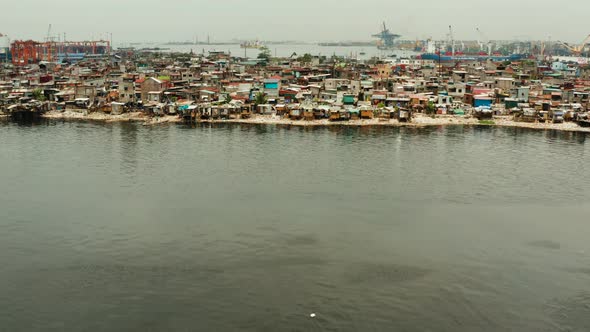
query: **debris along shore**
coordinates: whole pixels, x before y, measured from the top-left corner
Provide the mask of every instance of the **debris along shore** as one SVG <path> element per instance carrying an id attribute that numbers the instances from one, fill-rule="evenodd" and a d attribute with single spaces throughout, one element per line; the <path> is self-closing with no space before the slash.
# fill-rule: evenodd
<path id="1" fill-rule="evenodd" d="M 294 120 L 287 118 L 270 115 L 255 115 L 246 119 L 213 119 L 199 120 L 198 123 L 215 123 L 260 124 L 299 126 L 392 126 L 416 127 L 458 125 L 482 125 L 536 129 L 570 131 L 590 132 L 590 128 L 583 128 L 574 123 L 536 123 L 514 122 L 510 116 L 498 116 L 489 121 L 482 121 L 470 116 L 458 116 L 442 115 L 430 116 L 418 114 L 409 122 L 401 122 L 395 119 L 363 119 L 335 122 L 325 119 L 308 121 L 304 120 Z M 88 113 L 68 111 L 64 112 L 56 111 L 45 112 L 41 117 L 47 119 L 72 120 L 108 122 L 135 122 L 147 125 L 170 124 L 179 124 L 184 122 L 182 118 L 176 115 L 149 116 L 141 112 L 130 112 L 118 115 L 113 115 L 101 113 Z"/>
<path id="2" fill-rule="evenodd" d="M 62 112 L 58 111 L 49 111 L 42 115 L 41 118 L 50 119 L 73 120 L 102 121 L 100 122 L 138 122 L 146 124 L 177 123 L 183 122 L 182 120 L 176 116 L 167 115 L 158 117 L 146 115 L 144 112 L 129 112 L 117 115 L 114 115 L 96 112 L 87 113 L 83 112 L 69 111 Z"/>

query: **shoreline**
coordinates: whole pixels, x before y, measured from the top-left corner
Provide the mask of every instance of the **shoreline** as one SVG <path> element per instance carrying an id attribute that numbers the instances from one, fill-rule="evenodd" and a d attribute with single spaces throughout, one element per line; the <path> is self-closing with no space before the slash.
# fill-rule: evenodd
<path id="1" fill-rule="evenodd" d="M 382 126 L 399 127 L 423 127 L 457 125 L 466 125 L 471 126 L 476 125 L 496 127 L 509 127 L 542 130 L 551 130 L 590 133 L 590 128 L 584 128 L 572 122 L 567 122 L 555 124 L 551 123 L 537 123 L 517 122 L 513 121 L 511 116 L 497 116 L 492 119 L 493 123 L 481 123 L 477 119 L 467 116 L 438 115 L 433 118 L 422 114 L 416 114 L 410 123 L 399 122 L 394 119 L 364 119 L 332 122 L 327 119 L 309 121 L 303 120 L 293 120 L 276 116 L 256 115 L 249 119 L 209 120 L 201 120 L 196 123 L 213 123 L 260 124 L 283 125 L 307 127 L 347 126 L 352 127 Z M 130 112 L 119 115 L 113 115 L 96 112 L 88 113 L 72 111 L 51 111 L 41 115 L 42 119 L 67 121 L 72 120 L 110 123 L 121 122 L 132 122 L 141 123 L 146 126 L 164 124 L 180 124 L 184 123 L 183 119 L 176 115 L 149 116 L 141 112 Z M 0 119 L 9 119 L 8 115 L 0 115 Z"/>
<path id="2" fill-rule="evenodd" d="M 229 123 L 262 124 L 287 125 L 306 127 L 327 127 L 331 126 L 356 127 L 386 126 L 391 127 L 410 127 L 419 128 L 437 126 L 451 126 L 455 125 L 476 126 L 505 127 L 522 128 L 540 130 L 552 130 L 572 132 L 581 132 L 590 133 L 590 128 L 584 128 L 572 122 L 566 122 L 557 124 L 549 123 L 535 123 L 517 122 L 513 121 L 511 116 L 500 116 L 492 118 L 493 124 L 482 123 L 475 118 L 460 116 L 444 116 L 439 115 L 434 118 L 423 115 L 418 115 L 409 122 L 399 122 L 393 119 L 384 121 L 379 119 L 361 120 L 354 120 L 339 122 L 332 122 L 328 120 L 317 120 L 311 121 L 264 117 L 248 119 L 218 120 L 203 120 L 198 123 Z"/>

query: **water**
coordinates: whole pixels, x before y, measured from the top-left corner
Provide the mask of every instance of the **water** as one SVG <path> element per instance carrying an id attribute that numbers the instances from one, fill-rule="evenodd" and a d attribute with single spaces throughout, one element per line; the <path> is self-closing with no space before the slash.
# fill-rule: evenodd
<path id="1" fill-rule="evenodd" d="M 308 128 L 242 125 L 144 127 L 140 125 L 48 122 L 32 126 L 0 123 L 0 214 L 0 326 L 7 331 L 523 331 L 590 331 L 590 184 L 587 165 L 590 158 L 589 135 L 504 128 L 453 127 L 413 128 Z"/>
<path id="2" fill-rule="evenodd" d="M 363 60 L 367 60 L 373 57 L 389 57 L 393 55 L 400 57 L 408 57 L 419 54 L 413 51 L 393 50 L 381 50 L 374 46 L 352 46 L 348 47 L 338 46 L 320 46 L 316 44 L 271 44 L 267 45 L 273 56 L 284 57 L 291 57 L 294 53 L 301 57 L 307 53 L 314 55 L 329 56 L 333 55 L 347 57 L 351 57 Z M 261 51 L 257 49 L 242 49 L 239 44 L 217 45 L 177 45 L 155 44 L 141 44 L 139 45 L 130 45 L 136 48 L 157 48 L 166 49 L 176 52 L 186 52 L 203 53 L 208 54 L 209 51 L 222 51 L 230 53 L 235 56 L 246 56 L 250 58 L 256 58 Z"/>

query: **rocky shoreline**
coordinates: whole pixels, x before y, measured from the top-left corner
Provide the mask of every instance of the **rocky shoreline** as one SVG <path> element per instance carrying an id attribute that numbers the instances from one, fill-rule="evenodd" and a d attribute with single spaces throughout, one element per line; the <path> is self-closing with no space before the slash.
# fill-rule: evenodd
<path id="1" fill-rule="evenodd" d="M 51 111 L 43 114 L 41 117 L 47 119 L 74 120 L 96 121 L 105 122 L 140 122 L 146 125 L 165 123 L 181 123 L 182 119 L 177 116 L 168 115 L 157 117 L 147 115 L 142 112 L 129 112 L 118 115 L 113 115 L 104 113 L 96 112 L 58 111 Z"/>

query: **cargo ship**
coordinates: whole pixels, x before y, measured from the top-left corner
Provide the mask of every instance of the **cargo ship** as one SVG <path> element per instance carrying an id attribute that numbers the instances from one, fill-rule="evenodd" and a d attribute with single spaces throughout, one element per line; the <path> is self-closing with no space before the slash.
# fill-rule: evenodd
<path id="1" fill-rule="evenodd" d="M 246 49 L 260 49 L 264 47 L 265 47 L 264 44 L 257 40 L 255 41 L 247 41 L 240 44 L 240 47 Z"/>
<path id="2" fill-rule="evenodd" d="M 447 53 L 443 54 L 435 53 L 424 53 L 416 57 L 423 60 L 431 60 L 443 62 L 471 61 L 485 61 L 489 60 L 497 62 L 508 61 L 518 61 L 529 57 L 525 54 L 516 54 L 504 55 L 496 53 L 491 55 L 486 53 L 470 54 L 455 53 L 454 55 Z"/>

